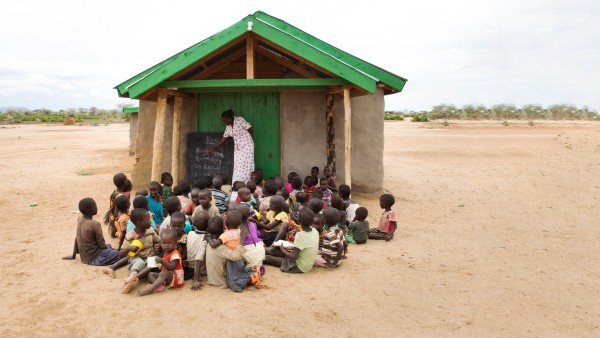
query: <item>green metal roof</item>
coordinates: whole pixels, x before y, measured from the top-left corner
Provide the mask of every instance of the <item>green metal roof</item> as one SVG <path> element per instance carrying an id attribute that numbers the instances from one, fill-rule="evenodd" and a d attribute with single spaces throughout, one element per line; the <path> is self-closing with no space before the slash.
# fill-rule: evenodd
<path id="1" fill-rule="evenodd" d="M 122 109 L 122 112 L 126 114 L 134 113 L 138 113 L 139 111 L 139 107 L 126 107 Z"/>
<path id="2" fill-rule="evenodd" d="M 136 98 L 152 88 L 160 86 L 171 77 L 187 68 L 243 35 L 250 30 L 254 33 L 286 49 L 328 71 L 336 76 L 369 92 L 374 93 L 379 82 L 391 87 L 395 91 L 401 91 L 406 83 L 406 79 L 371 64 L 337 48 L 281 20 L 261 11 L 257 11 L 227 28 L 144 71 L 116 86 L 119 96 L 124 97 Z"/>

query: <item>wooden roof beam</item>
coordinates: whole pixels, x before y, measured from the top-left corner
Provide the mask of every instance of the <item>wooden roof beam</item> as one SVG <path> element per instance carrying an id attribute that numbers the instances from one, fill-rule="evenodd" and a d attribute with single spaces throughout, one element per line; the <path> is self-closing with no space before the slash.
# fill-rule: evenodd
<path id="1" fill-rule="evenodd" d="M 233 61 L 245 55 L 246 53 L 244 49 L 240 49 L 240 50 L 224 58 L 210 67 L 206 69 L 194 76 L 191 80 L 198 80 L 203 79 L 215 73 L 229 65 Z"/>
<path id="2" fill-rule="evenodd" d="M 261 48 L 256 48 L 257 52 L 262 55 L 271 60 L 307 78 L 319 78 L 319 76 L 281 57 L 279 57 Z"/>

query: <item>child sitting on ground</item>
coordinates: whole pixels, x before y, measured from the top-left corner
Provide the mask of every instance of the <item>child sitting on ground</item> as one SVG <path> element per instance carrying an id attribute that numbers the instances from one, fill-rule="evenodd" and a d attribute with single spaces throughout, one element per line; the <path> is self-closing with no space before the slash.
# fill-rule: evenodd
<path id="1" fill-rule="evenodd" d="M 290 193 L 294 190 L 292 186 L 292 181 L 294 177 L 298 176 L 299 175 L 295 172 L 289 172 L 287 176 L 287 181 L 284 186 L 285 189 Z"/>
<path id="2" fill-rule="evenodd" d="M 161 180 L 162 190 L 161 197 L 164 202 L 168 197 L 169 197 L 173 195 L 172 188 L 173 183 L 173 179 L 172 175 L 168 172 L 165 172 L 161 174 Z"/>
<path id="3" fill-rule="evenodd" d="M 220 175 L 219 175 L 221 179 L 223 185 L 221 186 L 221 190 L 227 193 L 228 197 L 230 197 L 232 192 L 232 185 L 229 184 L 229 177 L 227 174 L 223 173 Z"/>
<path id="4" fill-rule="evenodd" d="M 171 229 L 175 230 L 177 234 L 176 243 L 176 247 L 177 251 L 181 254 L 183 260 L 182 264 L 184 272 L 184 279 L 186 280 L 192 278 L 194 272 L 192 267 L 188 266 L 188 260 L 187 245 L 188 235 L 184 232 L 184 228 L 186 217 L 182 212 L 176 212 L 171 215 Z"/>
<path id="5" fill-rule="evenodd" d="M 205 189 L 200 191 L 198 195 L 198 200 L 199 204 L 192 215 L 192 218 L 194 218 L 194 214 L 202 210 L 208 213 L 209 217 L 220 216 L 219 210 L 216 206 L 211 203 L 212 199 L 212 194 L 209 189 Z"/>
<path id="6" fill-rule="evenodd" d="M 346 236 L 348 242 L 355 244 L 364 244 L 367 242 L 369 231 L 369 223 L 366 219 L 368 215 L 368 211 L 365 207 L 360 207 L 356 209 L 355 217 L 354 218 L 348 227 L 349 232 Z"/>
<path id="7" fill-rule="evenodd" d="M 314 165 L 311 169 L 311 177 L 312 177 L 317 181 L 318 181 L 319 173 L 320 170 L 319 167 L 315 166 Z"/>
<path id="8" fill-rule="evenodd" d="M 81 261 L 85 264 L 100 266 L 115 264 L 120 258 L 119 251 L 112 248 L 110 244 L 106 244 L 103 235 L 100 223 L 92 219 L 97 213 L 98 209 L 95 201 L 91 198 L 84 198 L 79 203 L 78 207 L 82 215 L 78 218 L 76 234 L 72 255 L 63 257 L 64 260 L 73 260 L 79 253 Z"/>
<path id="9" fill-rule="evenodd" d="M 283 197 L 285 202 L 289 205 L 289 192 L 284 188 L 282 189 L 277 190 L 276 195 Z"/>
<path id="10" fill-rule="evenodd" d="M 259 199 L 256 193 L 256 183 L 252 181 L 248 181 L 246 184 L 246 188 L 248 188 L 251 194 L 250 203 L 253 209 L 256 209 L 260 202 L 259 203 Z"/>
<path id="11" fill-rule="evenodd" d="M 318 181 L 318 179 L 313 176 L 306 176 L 304 180 L 304 190 L 303 190 L 306 195 L 308 200 L 312 197 L 311 194 L 317 189 L 316 185 Z"/>
<path id="12" fill-rule="evenodd" d="M 240 188 L 245 187 L 245 183 L 240 181 L 235 181 L 233 184 L 232 188 L 232 192 L 230 197 L 230 201 L 233 202 L 235 202 L 238 196 L 238 191 Z"/>
<path id="13" fill-rule="evenodd" d="M 331 207 L 335 208 L 336 209 L 340 212 L 340 219 L 338 223 L 338 225 L 342 230 L 346 231 L 347 229 L 347 217 L 346 213 L 343 209 L 344 205 L 343 204 L 343 200 L 338 196 L 333 196 L 331 202 Z"/>
<path id="14" fill-rule="evenodd" d="M 179 182 L 178 186 L 181 190 L 181 195 L 177 197 L 180 199 L 181 203 L 181 210 L 178 210 L 182 212 L 188 207 L 188 205 L 193 202 L 190 200 L 191 187 L 190 183 L 186 180 L 183 180 Z"/>
<path id="15" fill-rule="evenodd" d="M 245 248 L 239 247 L 235 250 L 231 250 L 225 246 L 219 245 L 215 248 L 208 244 L 206 252 L 206 263 L 208 283 L 210 285 L 221 287 L 228 287 L 236 292 L 241 292 L 243 288 L 250 283 L 254 283 L 258 289 L 260 286 L 260 276 L 251 270 L 244 267 L 244 263 L 243 256 L 245 252 Z M 208 230 L 211 241 L 218 241 L 223 234 L 223 220 L 219 217 L 211 217 L 208 223 Z M 224 266 L 226 266 L 226 270 L 227 280 L 224 276 L 225 271 Z M 228 214 L 234 211 L 240 214 L 235 209 L 228 212 Z M 206 235 L 204 240 L 209 241 Z"/>
<path id="16" fill-rule="evenodd" d="M 171 223 L 172 215 L 177 212 L 180 212 L 181 208 L 181 203 L 180 199 L 176 196 L 170 196 L 165 202 L 165 209 L 167 210 L 168 216 L 164 218 L 162 223 L 159 228 L 159 233 L 158 231 L 159 236 L 162 236 L 163 231 L 171 228 Z M 189 233 L 192 229 L 191 224 L 186 219 L 184 226 L 184 233 Z"/>
<path id="17" fill-rule="evenodd" d="M 156 257 L 156 262 L 162 265 L 161 273 L 153 272 L 148 273 L 148 280 L 152 284 L 138 290 L 138 295 L 143 296 L 148 295 L 154 292 L 164 291 L 164 285 L 168 288 L 178 288 L 184 286 L 184 275 L 182 265 L 183 258 L 179 251 L 176 248 L 176 244 L 177 232 L 172 229 L 166 229 L 160 242 L 164 257 Z"/>
<path id="18" fill-rule="evenodd" d="M 191 201 L 188 205 L 183 211 L 184 214 L 190 216 L 192 215 L 195 209 L 199 204 L 199 195 L 201 191 L 201 189 L 197 188 L 193 188 L 191 191 Z"/>
<path id="19" fill-rule="evenodd" d="M 307 206 L 309 208 L 316 214 L 321 213 L 321 212 L 323 209 L 323 204 L 322 199 L 318 198 L 311 198 L 308 203 Z"/>
<path id="20" fill-rule="evenodd" d="M 304 273 L 308 272 L 312 269 L 317 253 L 319 241 L 319 235 L 316 229 L 311 227 L 315 214 L 308 208 L 303 208 L 300 212 L 299 218 L 302 229 L 296 236 L 290 253 L 283 245 L 279 247 L 270 247 L 265 250 L 266 254 L 264 263 L 274 266 L 280 267 L 280 270 L 287 273 Z"/>
<path id="21" fill-rule="evenodd" d="M 117 238 L 117 230 L 115 224 L 116 220 L 118 216 L 115 206 L 115 200 L 118 196 L 123 195 L 126 186 L 127 176 L 123 173 L 118 173 L 113 176 L 113 182 L 115 186 L 115 190 L 111 194 L 109 200 L 109 209 L 106 214 L 104 220 L 105 224 L 108 224 L 109 233 L 112 238 Z"/>
<path id="22" fill-rule="evenodd" d="M 241 220 L 240 231 L 243 244 L 246 249 L 246 253 L 244 254 L 244 258 L 246 261 L 246 267 L 254 270 L 258 269 L 261 276 L 264 269 L 262 267 L 265 254 L 264 245 L 260 236 L 260 233 L 257 226 L 254 222 L 249 222 L 250 212 L 248 207 L 244 205 L 239 205 L 237 210 L 241 213 Z"/>
<path id="23" fill-rule="evenodd" d="M 251 198 L 252 196 L 251 191 L 247 188 L 241 188 L 238 192 L 239 204 L 242 205 L 246 206 L 249 210 L 250 216 L 252 218 L 260 219 L 263 217 L 258 213 L 257 213 L 253 206 L 251 202 Z"/>
<path id="24" fill-rule="evenodd" d="M 350 221 L 354 220 L 356 210 L 360 205 L 354 201 L 351 197 L 351 188 L 347 185 L 343 184 L 339 186 L 338 193 L 339 197 L 343 199 L 344 209 L 347 215 L 347 220 Z"/>
<path id="25" fill-rule="evenodd" d="M 291 183 L 292 189 L 289 196 L 290 200 L 291 203 L 296 202 L 296 197 L 297 193 L 302 192 L 303 192 L 302 183 L 302 179 L 298 176 L 294 176 Z"/>
<path id="26" fill-rule="evenodd" d="M 132 211 L 130 218 L 135 225 L 135 227 L 131 232 L 127 233 L 125 239 L 129 242 L 130 246 L 121 251 L 128 253 L 132 253 L 135 255 L 129 257 L 128 275 L 122 289 L 122 293 L 129 293 L 137 284 L 139 279 L 144 277 L 151 271 L 146 266 L 147 257 L 156 256 L 155 244 L 160 243 L 160 237 L 155 232 L 150 230 L 150 215 L 147 210 L 139 208 Z M 137 247 L 131 243 L 135 241 L 141 242 L 141 247 Z"/>
<path id="27" fill-rule="evenodd" d="M 322 198 L 324 206 L 324 208 L 330 207 L 331 205 L 331 199 L 333 194 L 331 190 L 327 187 L 327 179 L 325 178 L 321 178 L 319 188 L 322 192 L 323 194 Z"/>
<path id="28" fill-rule="evenodd" d="M 205 239 L 212 248 L 215 248 L 224 243 L 230 250 L 234 250 L 239 246 L 240 240 L 241 232 L 239 228 L 242 218 L 241 213 L 237 210 L 229 210 L 226 217 L 227 221 L 227 226 L 225 230 L 221 236 L 216 240 L 209 237 L 205 237 Z"/>
<path id="29" fill-rule="evenodd" d="M 186 249 L 187 251 L 188 266 L 189 266 L 194 268 L 192 290 L 197 290 L 203 286 L 200 282 L 200 275 L 206 275 L 205 255 L 207 242 L 203 238 L 209 234 L 206 231 L 209 218 L 208 213 L 203 211 L 196 213 L 196 218 L 192 218 L 194 230 L 188 233 Z"/>
<path id="30" fill-rule="evenodd" d="M 149 211 L 152 213 L 154 222 L 157 224 L 161 224 L 165 216 L 164 213 L 162 201 L 160 194 L 160 184 L 155 181 L 150 182 L 148 187 L 149 195 L 146 197 L 148 201 L 149 207 Z"/>
<path id="31" fill-rule="evenodd" d="M 303 193 L 302 191 L 297 193 L 295 197 L 293 202 L 290 202 L 289 207 L 290 205 L 290 216 L 297 224 L 298 222 L 299 212 L 306 200 L 304 192 Z M 287 201 L 291 201 L 292 199 L 291 198 Z"/>
<path id="32" fill-rule="evenodd" d="M 343 239 L 344 237 L 344 231 L 337 226 L 340 218 L 340 214 L 338 210 L 330 207 L 323 210 L 323 216 L 325 224 L 325 233 L 323 237 L 323 245 L 321 251 L 321 259 L 317 259 L 315 262 L 316 265 L 332 268 L 338 267 L 341 263 L 341 261 L 344 251 Z"/>
<path id="33" fill-rule="evenodd" d="M 377 228 L 374 228 L 369 231 L 368 238 L 371 239 L 375 239 L 379 240 L 384 239 L 389 242 L 392 239 L 397 228 L 396 216 L 394 211 L 390 208 L 395 204 L 395 199 L 393 195 L 389 194 L 384 194 L 380 196 L 380 207 L 384 210 L 381 217 Z"/>
<path id="34" fill-rule="evenodd" d="M 256 190 L 255 192 L 261 200 L 264 196 L 264 191 L 263 186 L 264 184 L 262 170 L 258 169 L 252 172 L 251 173 L 251 181 L 255 182 L 256 186 Z"/>
<path id="35" fill-rule="evenodd" d="M 213 185 L 211 192 L 213 198 L 215 202 L 215 206 L 219 209 L 219 214 L 224 215 L 227 210 L 227 206 L 229 203 L 229 196 L 225 191 L 221 190 L 223 185 L 221 177 L 215 176 L 212 181 Z"/>
<path id="36" fill-rule="evenodd" d="M 274 196 L 276 195 L 277 191 L 278 190 L 277 185 L 274 180 L 268 180 L 264 183 L 263 188 L 263 192 L 264 196 L 260 199 L 259 212 L 264 215 L 265 214 L 269 211 L 270 203 L 270 199 Z"/>
<path id="37" fill-rule="evenodd" d="M 323 175 L 327 182 L 327 188 L 331 190 L 333 193 L 337 192 L 337 187 L 335 177 L 332 176 L 333 172 L 333 170 L 331 166 L 325 166 L 323 170 Z"/>
<path id="38" fill-rule="evenodd" d="M 266 222 L 261 222 L 255 219 L 251 219 L 251 221 L 256 223 L 258 227 L 264 231 L 262 235 L 265 245 L 269 246 L 274 242 L 280 239 L 283 239 L 288 227 L 289 219 L 289 214 L 288 216 L 289 208 L 284 199 L 280 196 L 272 196 L 270 199 L 270 209 L 265 216 Z M 267 188 L 268 182 L 264 184 Z"/>
<path id="39" fill-rule="evenodd" d="M 127 228 L 127 225 L 130 217 L 129 214 L 130 202 L 128 197 L 124 195 L 121 195 L 115 199 L 115 206 L 117 213 L 117 219 L 115 223 L 115 226 L 117 230 L 118 243 L 118 250 L 120 250 L 123 243 Z"/>
<path id="40" fill-rule="evenodd" d="M 133 209 L 140 208 L 150 211 L 148 208 L 148 201 L 146 198 L 147 194 L 145 195 L 138 195 L 133 199 L 133 203 L 131 203 L 131 207 L 129 211 L 130 216 Z M 158 235 L 158 230 L 156 227 L 156 223 L 154 223 L 154 219 L 152 213 L 150 215 L 150 226 Z M 127 222 L 127 228 L 124 233 L 130 232 L 135 226 L 130 218 Z M 160 223 L 159 226 L 160 228 Z"/>

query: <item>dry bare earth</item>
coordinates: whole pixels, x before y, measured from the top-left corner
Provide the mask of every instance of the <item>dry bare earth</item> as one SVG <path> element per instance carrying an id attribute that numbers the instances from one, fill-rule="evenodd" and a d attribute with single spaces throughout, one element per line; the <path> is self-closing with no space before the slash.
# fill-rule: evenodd
<path id="1" fill-rule="evenodd" d="M 541 123 L 534 127 L 477 123 L 452 124 L 449 128 L 434 124 L 421 125 L 405 121 L 386 123 L 385 185 L 395 196 L 400 229 L 393 242 L 370 242 L 365 246 L 351 246 L 349 258 L 337 271 L 319 269 L 301 276 L 283 274 L 269 267 L 263 283 L 268 287 L 239 294 L 207 286 L 199 292 L 192 292 L 188 281 L 184 289 L 173 290 L 143 298 L 118 293 L 125 270 L 119 270 L 115 281 L 78 261 L 59 260 L 71 251 L 77 215 L 73 213 L 80 198 L 90 196 L 96 199 L 102 212 L 112 189 L 112 175 L 120 170 L 129 174 L 133 159 L 127 155 L 128 128 L 125 124 L 98 127 L 26 125 L 0 130 L 0 173 L 5 179 L 4 193 L 0 198 L 5 224 L 0 228 L 2 272 L 0 336 L 103 336 L 123 334 L 166 336 L 181 332 L 195 335 L 304 336 L 320 334 L 325 327 L 336 336 L 436 336 L 440 335 L 549 336 L 598 336 L 600 319 L 598 224 L 600 149 L 600 126 L 596 123 Z M 373 196 L 358 196 L 359 201 L 370 209 L 372 224 L 380 211 Z M 96 174 L 83 177 L 76 172 L 93 167 Z"/>

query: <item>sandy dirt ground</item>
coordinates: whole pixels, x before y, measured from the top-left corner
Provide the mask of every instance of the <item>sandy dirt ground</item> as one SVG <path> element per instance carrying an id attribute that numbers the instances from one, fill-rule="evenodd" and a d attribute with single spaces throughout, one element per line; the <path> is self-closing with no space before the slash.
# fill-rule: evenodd
<path id="1" fill-rule="evenodd" d="M 141 298 L 134 292 L 123 296 L 119 291 L 126 269 L 117 270 L 117 279 L 109 279 L 98 268 L 60 259 L 72 251 L 79 199 L 90 196 L 97 200 L 101 214 L 107 207 L 114 172 L 130 173 L 134 159 L 128 155 L 128 125 L 88 126 L 20 125 L 0 128 L 0 173 L 5 179 L 0 204 L 4 221 L 0 230 L 0 257 L 3 274 L 0 291 L 0 336 L 85 336 L 98 337 L 119 335 L 164 337 L 179 333 L 194 336 L 316 336 L 327 330 L 329 336 L 600 336 L 600 313 L 600 208 L 600 122 L 546 122 L 530 127 L 521 122 L 505 127 L 496 122 L 453 123 L 448 127 L 404 121 L 385 123 L 385 187 L 395 195 L 399 227 L 396 238 L 389 243 L 373 241 L 364 246 L 351 246 L 348 258 L 338 270 L 316 269 L 305 275 L 286 275 L 268 266 L 261 290 L 250 288 L 240 294 L 207 286 L 194 293 L 189 280 L 183 288 Z M 369 209 L 372 224 L 381 212 L 376 196 L 356 195 L 358 201 Z"/>

